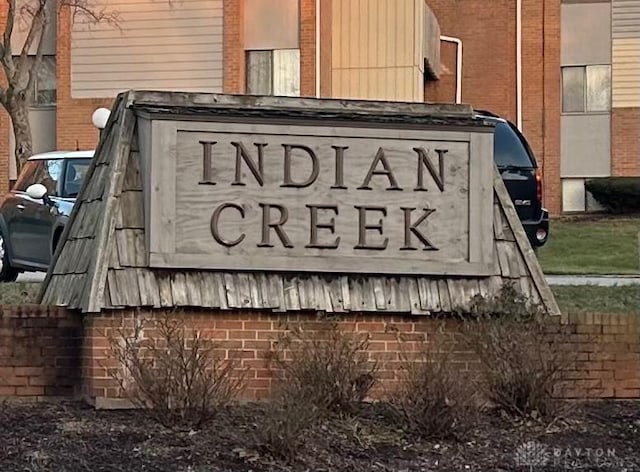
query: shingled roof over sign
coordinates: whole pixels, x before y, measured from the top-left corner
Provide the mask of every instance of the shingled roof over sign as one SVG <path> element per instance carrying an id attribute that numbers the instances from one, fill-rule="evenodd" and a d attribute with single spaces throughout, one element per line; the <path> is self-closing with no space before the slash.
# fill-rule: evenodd
<path id="1" fill-rule="evenodd" d="M 319 274 L 160 270 L 148 267 L 146 247 L 143 188 L 136 122 L 138 113 L 160 117 L 177 116 L 201 120 L 220 115 L 242 117 L 261 115 L 304 117 L 309 108 L 305 99 L 194 94 L 131 91 L 118 96 L 83 187 L 42 288 L 40 302 L 88 312 L 134 307 L 150 307 L 157 308 L 187 306 L 221 309 L 259 309 L 276 311 L 317 310 L 329 312 L 379 312 L 427 314 L 467 308 L 473 295 L 496 293 L 506 281 L 511 281 L 517 289 L 534 301 L 542 304 L 550 314 L 557 315 L 559 310 L 527 239 L 505 187 L 496 169 L 494 177 L 494 247 L 497 255 L 491 275 L 486 277 L 368 276 Z M 410 119 L 429 124 L 468 123 L 470 109 L 460 113 L 461 108 L 444 105 L 406 104 L 399 113 L 388 113 L 388 106 L 382 103 L 323 100 L 322 108 L 328 117 L 345 119 L 356 117 L 370 121 Z M 375 112 L 378 107 L 387 107 L 384 115 Z"/>

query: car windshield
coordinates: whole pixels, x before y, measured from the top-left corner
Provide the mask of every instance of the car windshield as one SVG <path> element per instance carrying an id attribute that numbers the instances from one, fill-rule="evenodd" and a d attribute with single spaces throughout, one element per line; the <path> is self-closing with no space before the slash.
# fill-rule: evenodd
<path id="1" fill-rule="evenodd" d="M 522 141 L 513 129 L 506 123 L 500 122 L 495 126 L 494 143 L 494 147 L 495 161 L 498 167 L 505 167 L 532 168 L 534 165 Z"/>
<path id="2" fill-rule="evenodd" d="M 66 166 L 64 186 L 64 197 L 71 198 L 77 197 L 80 191 L 89 166 L 92 159 L 69 159 Z"/>

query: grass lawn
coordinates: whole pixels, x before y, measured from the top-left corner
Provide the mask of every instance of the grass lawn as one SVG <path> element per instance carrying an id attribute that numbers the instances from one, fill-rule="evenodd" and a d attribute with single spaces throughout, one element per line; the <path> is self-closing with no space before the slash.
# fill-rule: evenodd
<path id="1" fill-rule="evenodd" d="M 586 286 L 552 286 L 551 288 L 562 311 L 566 313 L 579 313 L 583 312 L 609 314 L 640 314 L 640 285 L 607 287 L 588 285 Z"/>
<path id="2" fill-rule="evenodd" d="M 552 274 L 640 274 L 638 254 L 638 231 L 640 231 L 640 218 L 605 218 L 596 220 L 570 221 L 552 221 L 550 227 L 550 241 L 538 251 L 538 258 L 545 273 Z"/>
<path id="3" fill-rule="evenodd" d="M 32 282 L 20 282 L 16 283 L 4 283 L 0 284 L 0 305 L 11 305 L 35 303 L 41 284 Z"/>

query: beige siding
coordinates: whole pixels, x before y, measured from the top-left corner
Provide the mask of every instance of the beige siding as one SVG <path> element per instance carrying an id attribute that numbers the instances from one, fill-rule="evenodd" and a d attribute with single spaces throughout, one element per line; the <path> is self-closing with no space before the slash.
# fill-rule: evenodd
<path id="1" fill-rule="evenodd" d="M 612 32 L 613 38 L 640 38 L 640 0 L 612 0 Z"/>
<path id="2" fill-rule="evenodd" d="M 612 107 L 640 107 L 640 37 L 637 38 L 623 38 L 613 39 L 612 57 Z"/>
<path id="3" fill-rule="evenodd" d="M 411 101 L 423 101 L 424 93 L 423 81 L 425 50 L 425 28 L 426 6 L 424 0 L 332 0 L 332 96 L 339 98 L 394 100 Z"/>
<path id="4" fill-rule="evenodd" d="M 612 0 L 612 35 L 613 39 L 612 50 L 612 107 L 640 107 L 640 0 Z"/>
<path id="5" fill-rule="evenodd" d="M 74 23 L 71 50 L 72 98 L 91 98 L 112 97 L 122 90 L 139 89 L 196 92 L 222 92 L 223 66 L 223 0 L 183 0 L 176 2 L 149 0 L 110 0 L 106 3 L 108 10 L 118 12 L 119 23 L 116 27 L 109 25 L 90 25 L 80 20 Z"/>

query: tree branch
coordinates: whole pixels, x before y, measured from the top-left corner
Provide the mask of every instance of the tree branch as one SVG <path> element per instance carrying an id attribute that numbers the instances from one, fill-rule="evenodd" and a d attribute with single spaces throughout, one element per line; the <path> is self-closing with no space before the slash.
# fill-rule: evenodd
<path id="1" fill-rule="evenodd" d="M 41 31 L 37 47 L 36 56 L 33 64 L 29 71 L 27 86 L 26 90 L 29 91 L 34 90 L 34 84 L 41 66 L 43 57 L 46 29 L 49 23 L 48 12 L 46 6 L 47 0 L 40 0 L 41 7 L 40 8 L 41 13 L 39 17 L 41 18 Z M 35 17 L 32 25 L 32 29 L 35 22 Z M 24 54 L 24 47 L 23 52 Z"/>
<path id="2" fill-rule="evenodd" d="M 119 12 L 111 11 L 105 8 L 95 8 L 88 0 L 62 0 L 58 3 L 60 8 L 65 7 L 69 7 L 72 12 L 72 24 L 76 19 L 78 17 L 84 17 L 91 24 L 105 23 L 117 27 L 119 24 Z"/>
<path id="3" fill-rule="evenodd" d="M 31 17 L 31 26 L 24 44 L 22 48 L 20 56 L 21 60 L 28 55 L 34 41 L 43 28 L 44 19 L 47 0 L 39 0 L 37 8 L 35 10 L 28 5 L 23 6 L 21 13 L 25 14 Z M 43 37 L 42 34 L 40 37 L 41 41 Z"/>
<path id="4" fill-rule="evenodd" d="M 11 38 L 12 36 L 16 13 L 15 9 L 16 5 L 16 0 L 7 0 L 8 6 L 7 18 L 3 35 L 2 54 L 0 59 L 3 65 L 3 67 L 7 76 L 7 82 L 11 81 L 14 77 L 15 73 L 15 65 L 12 56 Z"/>

